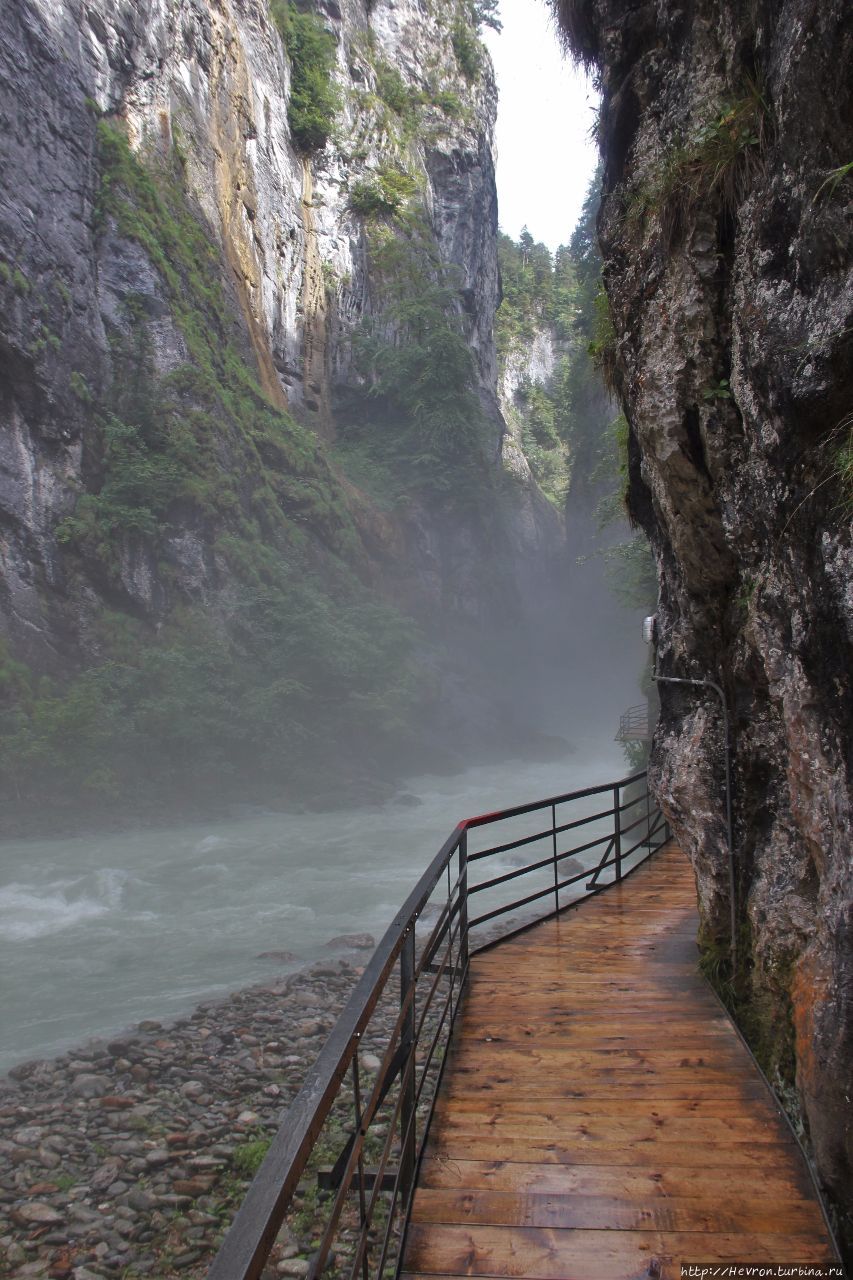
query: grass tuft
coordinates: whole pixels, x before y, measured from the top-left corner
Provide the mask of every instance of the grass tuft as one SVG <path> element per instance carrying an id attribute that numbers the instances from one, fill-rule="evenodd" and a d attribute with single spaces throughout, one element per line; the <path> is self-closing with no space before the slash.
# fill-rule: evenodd
<path id="1" fill-rule="evenodd" d="M 716 195 L 728 211 L 734 211 L 748 189 L 757 168 L 767 135 L 768 104 L 760 86 L 750 79 L 740 97 L 716 105 L 708 118 L 685 143 L 671 148 L 660 165 L 628 193 L 624 208 L 624 221 L 630 229 L 638 229 L 650 215 L 659 219 L 666 243 L 671 243 L 677 238 L 689 215 Z"/>
<path id="2" fill-rule="evenodd" d="M 264 1159 L 271 1145 L 271 1140 L 267 1138 L 260 1138 L 244 1143 L 236 1147 L 232 1156 L 232 1165 L 239 1174 L 247 1178 L 254 1178 Z"/>
<path id="3" fill-rule="evenodd" d="M 548 0 L 563 42 L 570 55 L 588 71 L 596 65 L 599 57 L 599 43 L 594 21 L 592 0 Z"/>
<path id="4" fill-rule="evenodd" d="M 843 511 L 848 514 L 853 513 L 853 412 L 838 425 L 830 438 L 830 447 L 832 459 L 832 472 L 841 489 Z"/>

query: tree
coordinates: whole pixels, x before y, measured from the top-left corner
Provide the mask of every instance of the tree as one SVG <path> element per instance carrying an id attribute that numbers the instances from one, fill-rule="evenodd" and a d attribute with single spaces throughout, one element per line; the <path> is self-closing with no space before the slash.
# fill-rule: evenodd
<path id="1" fill-rule="evenodd" d="M 499 33 L 502 29 L 502 24 L 499 17 L 499 0 L 473 0 L 471 8 L 472 19 L 478 30 L 485 25 Z"/>
<path id="2" fill-rule="evenodd" d="M 522 264 L 526 266 L 529 260 L 529 255 L 534 245 L 534 240 L 527 226 L 525 224 L 521 231 L 518 244 L 521 250 Z"/>

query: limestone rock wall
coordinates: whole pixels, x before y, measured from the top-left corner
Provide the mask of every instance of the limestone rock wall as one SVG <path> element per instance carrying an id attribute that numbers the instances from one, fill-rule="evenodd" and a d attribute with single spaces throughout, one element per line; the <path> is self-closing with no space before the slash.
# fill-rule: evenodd
<path id="1" fill-rule="evenodd" d="M 849 174 L 853 133 L 853 10 L 841 0 L 672 5 L 611 0 L 555 4 L 574 53 L 599 69 L 603 98 L 601 133 L 606 169 L 599 229 L 615 332 L 614 355 L 623 404 L 630 423 L 630 506 L 655 546 L 660 582 L 660 668 L 668 675 L 720 680 L 732 715 L 734 834 L 741 971 L 735 980 L 740 1017 L 763 1063 L 806 1129 L 818 1170 L 842 1222 L 851 1209 L 850 1068 L 853 1033 L 851 926 L 851 602 L 851 491 L 841 472 L 849 456 L 853 383 L 853 190 Z M 720 719 L 713 693 L 665 686 L 653 755 L 654 785 L 696 869 L 707 957 L 726 963 L 729 906 Z"/>
<path id="2" fill-rule="evenodd" d="M 497 223 L 492 136 L 496 100 L 491 68 L 484 53 L 478 76 L 465 78 L 450 40 L 457 6 L 445 0 L 426 9 L 412 0 L 323 0 L 318 11 L 335 42 L 341 106 L 329 144 L 307 160 L 293 146 L 287 115 L 292 68 L 265 0 L 22 0 L 4 10 L 0 48 L 4 198 L 0 211 L 0 421 L 5 439 L 0 462 L 0 609 L 3 632 L 39 664 L 61 670 L 71 652 L 86 644 L 81 619 L 100 608 L 106 593 L 119 589 L 121 604 L 155 621 L 178 596 L 204 600 L 223 589 L 223 570 L 212 548 L 215 532 L 189 519 L 170 541 L 168 584 L 143 539 L 122 547 L 117 589 L 71 568 L 57 533 L 92 476 L 92 407 L 115 376 L 111 339 L 126 332 L 127 305 L 142 307 L 157 374 L 171 375 L 188 360 L 186 343 L 156 268 L 142 248 L 99 209 L 98 120 L 120 121 L 137 155 L 181 154 L 186 189 L 219 252 L 236 342 L 270 401 L 303 417 L 320 437 L 334 437 L 334 396 L 355 382 L 351 333 L 377 303 L 364 220 L 350 207 L 354 184 L 373 179 L 384 164 L 403 164 L 419 181 L 437 259 L 458 273 L 460 316 L 476 363 L 479 392 L 493 433 L 495 466 L 503 427 L 497 400 L 492 320 L 498 299 Z M 433 519 L 424 509 L 390 520 L 342 481 L 361 539 L 361 563 L 395 563 L 401 581 L 415 574 L 422 596 L 472 599 L 476 529 Z M 405 138 L 377 89 L 378 68 L 394 67 L 406 88 L 423 94 L 418 136 Z"/>
<path id="3" fill-rule="evenodd" d="M 546 557 L 565 537 L 559 517 L 537 486 L 524 450 L 523 431 L 523 415 L 519 410 L 517 398 L 519 391 L 527 384 L 546 386 L 555 373 L 558 356 L 556 338 L 550 326 L 536 330 L 532 341 L 513 345 L 508 352 L 500 370 L 498 382 L 498 397 L 505 428 L 501 443 L 501 461 L 503 469 L 512 480 L 520 499 L 515 509 L 513 525 L 516 543 L 521 548 L 535 548 Z"/>

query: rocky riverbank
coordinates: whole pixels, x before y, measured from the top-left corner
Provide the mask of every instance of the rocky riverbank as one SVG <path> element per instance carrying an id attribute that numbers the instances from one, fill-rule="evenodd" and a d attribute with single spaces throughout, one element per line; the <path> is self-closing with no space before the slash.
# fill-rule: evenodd
<path id="1" fill-rule="evenodd" d="M 349 945 L 351 958 L 331 958 L 298 973 L 233 994 L 222 1002 L 201 1004 L 192 1015 L 168 1026 L 148 1020 L 116 1040 L 93 1042 L 60 1058 L 19 1065 L 0 1086 L 0 1274 L 14 1278 L 45 1277 L 55 1280 L 202 1277 L 288 1103 L 294 1097 L 362 969 L 356 961 L 374 942 L 364 934 L 336 941 Z M 307 1185 L 274 1251 L 265 1276 L 304 1276 L 312 1239 L 314 1197 Z M 378 1068 L 377 1045 L 366 1035 L 361 1063 L 368 1073 Z M 379 1036 L 387 1020 L 379 1013 L 373 1033 Z"/>

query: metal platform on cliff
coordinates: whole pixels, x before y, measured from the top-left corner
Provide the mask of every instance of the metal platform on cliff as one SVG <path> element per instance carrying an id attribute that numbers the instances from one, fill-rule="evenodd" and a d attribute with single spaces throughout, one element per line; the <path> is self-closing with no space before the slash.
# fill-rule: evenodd
<path id="1" fill-rule="evenodd" d="M 648 703 L 643 703 L 628 708 L 620 717 L 619 728 L 614 740 L 625 743 L 635 741 L 647 742 L 651 740 L 653 728 L 650 718 L 650 709 Z"/>
<path id="2" fill-rule="evenodd" d="M 316 1208 L 308 1277 L 535 1277 L 539 1280 L 625 1280 L 629 1277 L 680 1277 L 682 1264 L 840 1264 L 805 1157 L 749 1051 L 697 967 L 695 881 L 688 861 L 674 845 L 640 774 L 629 779 L 478 817 L 458 824 L 384 936 L 284 1121 L 209 1273 L 209 1280 L 258 1278 L 283 1249 L 294 1204 Z"/>

